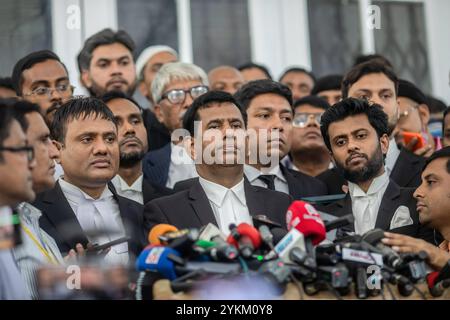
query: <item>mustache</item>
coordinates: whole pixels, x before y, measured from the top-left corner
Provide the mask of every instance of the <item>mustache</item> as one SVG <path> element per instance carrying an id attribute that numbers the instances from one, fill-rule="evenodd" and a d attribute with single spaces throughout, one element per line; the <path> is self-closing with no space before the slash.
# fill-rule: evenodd
<path id="1" fill-rule="evenodd" d="M 62 103 L 56 102 L 54 103 L 46 110 L 45 115 L 48 115 L 55 111 L 61 107 Z"/>
<path id="2" fill-rule="evenodd" d="M 140 145 L 141 146 L 143 146 L 143 144 L 141 140 L 136 137 L 130 137 L 125 139 L 120 142 L 119 146 L 121 146 L 129 142 L 134 142 Z"/>
<path id="3" fill-rule="evenodd" d="M 349 157 L 348 156 L 345 162 L 347 166 L 353 157 L 354 158 L 356 156 L 362 157 L 366 159 L 367 160 L 368 160 L 368 156 L 366 154 L 354 152 L 352 153 L 351 153 Z"/>
<path id="4" fill-rule="evenodd" d="M 108 86 L 116 82 L 118 82 L 128 85 L 129 83 L 124 79 L 120 77 L 116 77 L 114 78 L 113 78 L 106 83 L 106 86 Z"/>

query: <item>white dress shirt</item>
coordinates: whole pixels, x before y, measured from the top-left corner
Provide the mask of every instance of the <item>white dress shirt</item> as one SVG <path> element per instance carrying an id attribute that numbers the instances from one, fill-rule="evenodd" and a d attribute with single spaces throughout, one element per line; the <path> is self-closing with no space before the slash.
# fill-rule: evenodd
<path id="1" fill-rule="evenodd" d="M 102 194 L 98 199 L 94 199 L 77 187 L 59 178 L 60 186 L 64 194 L 76 216 L 83 230 L 88 233 L 100 231 L 101 235 L 97 236 L 88 236 L 88 240 L 92 243 L 103 244 L 125 236 L 125 231 L 121 217 L 118 204 L 114 198 L 112 192 L 106 187 Z M 105 258 L 105 262 L 113 264 L 122 264 L 124 265 L 128 263 L 128 244 L 126 242 L 111 247 Z M 108 230 L 105 235 L 104 230 Z"/>
<path id="2" fill-rule="evenodd" d="M 144 204 L 142 187 L 143 181 L 143 174 L 130 186 L 128 184 L 121 176 L 117 174 L 111 181 L 113 184 L 118 194 L 121 196 L 142 204 Z"/>
<path id="3" fill-rule="evenodd" d="M 58 247 L 53 238 L 40 228 L 39 223 L 39 219 L 42 214 L 40 210 L 28 203 L 21 203 L 17 208 L 21 222 L 21 233 L 22 243 L 13 249 L 13 253 L 22 276 L 33 299 L 39 298 L 38 292 L 37 279 L 37 270 L 41 267 L 47 265 L 64 265 L 64 260 Z"/>
<path id="4" fill-rule="evenodd" d="M 279 164 L 269 170 L 268 172 L 263 172 L 259 170 L 252 166 L 245 164 L 244 167 L 244 173 L 247 178 L 252 185 L 267 188 L 266 183 L 257 178 L 261 175 L 275 175 L 274 183 L 276 192 L 277 191 L 283 192 L 289 195 L 289 188 L 286 179 L 282 173 Z"/>
<path id="5" fill-rule="evenodd" d="M 236 185 L 229 189 L 223 186 L 207 180 L 199 176 L 199 181 L 206 194 L 216 219 L 218 225 L 220 229 L 225 235 L 229 235 L 229 226 L 232 222 L 237 225 L 244 222 L 253 225 L 246 202 L 244 183 L 244 178 Z"/>
<path id="6" fill-rule="evenodd" d="M 177 182 L 192 178 L 199 176 L 196 170 L 194 161 L 192 159 L 188 154 L 185 148 L 182 146 L 171 143 L 171 157 L 168 175 L 168 180 L 165 186 L 172 189 Z"/>
<path id="7" fill-rule="evenodd" d="M 387 172 L 389 176 L 392 172 L 398 158 L 400 154 L 400 151 L 394 138 L 393 138 L 389 141 L 389 145 L 385 161 L 385 168 Z"/>
<path id="8" fill-rule="evenodd" d="M 363 234 L 366 232 L 375 228 L 378 213 L 383 196 L 389 184 L 389 178 L 387 172 L 385 172 L 373 180 L 366 194 L 358 185 L 348 181 L 349 188 L 349 192 L 352 202 L 352 209 L 355 220 L 355 230 L 356 234 Z"/>

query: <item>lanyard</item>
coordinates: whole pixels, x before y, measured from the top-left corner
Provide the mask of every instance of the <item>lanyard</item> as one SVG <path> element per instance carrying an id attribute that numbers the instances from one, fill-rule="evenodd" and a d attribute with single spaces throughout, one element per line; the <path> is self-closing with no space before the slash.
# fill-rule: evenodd
<path id="1" fill-rule="evenodd" d="M 47 260 L 52 264 L 58 265 L 59 263 L 55 257 L 54 254 L 45 249 L 42 245 L 36 238 L 33 234 L 29 229 L 29 228 L 22 224 L 23 225 L 21 225 L 23 229 L 27 234 L 33 241 L 41 252 L 47 259 Z"/>

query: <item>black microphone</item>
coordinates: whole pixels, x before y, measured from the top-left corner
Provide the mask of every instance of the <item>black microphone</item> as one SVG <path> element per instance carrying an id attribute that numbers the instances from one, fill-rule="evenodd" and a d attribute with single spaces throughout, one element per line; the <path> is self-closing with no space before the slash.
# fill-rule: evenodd
<path id="1" fill-rule="evenodd" d="M 384 231 L 380 229 L 374 229 L 367 232 L 362 236 L 362 240 L 368 243 L 376 248 L 380 250 L 387 264 L 395 269 L 401 266 L 403 262 L 403 260 L 398 253 L 388 246 L 384 245 L 381 241 L 384 237 Z"/>
<path id="2" fill-rule="evenodd" d="M 339 228 L 352 224 L 354 221 L 354 216 L 351 214 L 349 214 L 331 221 L 325 221 L 325 227 L 327 232 Z"/>

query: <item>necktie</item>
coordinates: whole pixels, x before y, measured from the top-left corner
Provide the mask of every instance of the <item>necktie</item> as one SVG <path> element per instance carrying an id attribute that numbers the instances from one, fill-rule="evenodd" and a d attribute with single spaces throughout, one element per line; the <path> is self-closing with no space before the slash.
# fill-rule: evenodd
<path id="1" fill-rule="evenodd" d="M 268 175 L 261 175 L 257 178 L 259 179 L 265 183 L 268 189 L 273 190 L 275 190 L 275 185 L 274 183 L 275 175 L 270 174 Z"/>

